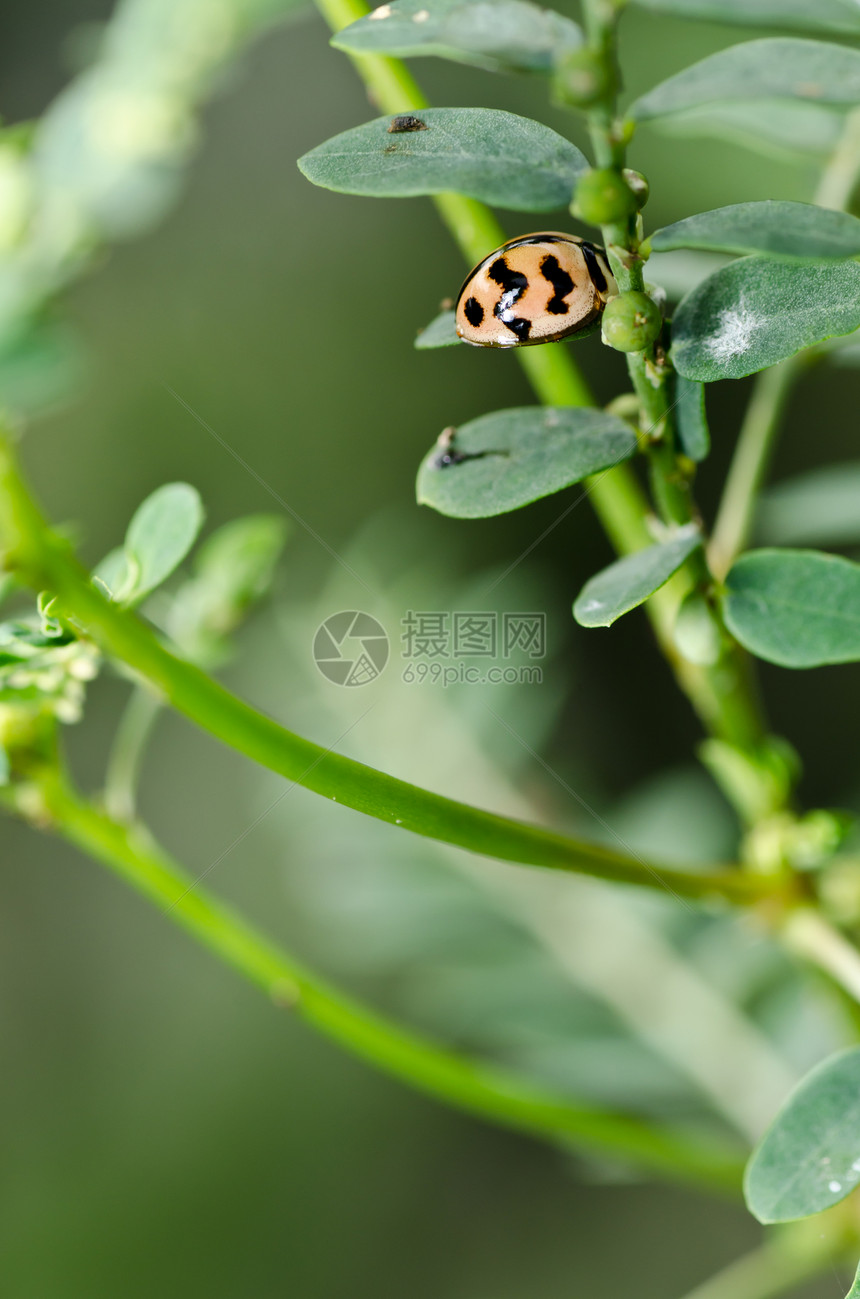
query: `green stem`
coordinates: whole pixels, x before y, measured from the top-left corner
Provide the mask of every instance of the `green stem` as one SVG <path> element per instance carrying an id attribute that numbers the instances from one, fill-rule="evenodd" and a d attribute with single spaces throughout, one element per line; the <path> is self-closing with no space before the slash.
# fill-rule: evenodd
<path id="1" fill-rule="evenodd" d="M 136 687 L 131 694 L 119 724 L 108 762 L 104 790 L 105 805 L 111 816 L 120 821 L 130 821 L 135 815 L 140 773 L 146 747 L 161 708 L 160 700 L 148 689 Z"/>
<path id="2" fill-rule="evenodd" d="M 5 567 L 18 571 L 35 589 L 49 589 L 57 596 L 65 618 L 109 655 L 140 675 L 166 702 L 227 745 L 273 771 L 325 797 L 403 829 L 501 860 L 593 875 L 605 879 L 657 888 L 690 897 L 719 896 L 746 905 L 774 893 L 774 885 L 732 869 L 703 872 L 664 868 L 602 846 L 585 843 L 440 796 L 332 752 L 283 728 L 236 697 L 197 667 L 171 653 L 137 616 L 108 601 L 93 585 L 64 540 L 51 532 L 21 477 L 10 445 L 0 436 L 0 542 L 5 550 Z"/>
<path id="3" fill-rule="evenodd" d="M 781 931 L 784 945 L 809 962 L 819 967 L 856 1002 L 860 1005 L 860 951 L 818 911 L 811 907 L 797 907 L 786 920 Z"/>
<path id="4" fill-rule="evenodd" d="M 709 565 L 716 579 L 722 581 L 749 539 L 758 493 L 764 479 L 779 430 L 784 409 L 799 371 L 799 363 L 794 358 L 766 370 L 758 377 L 746 412 L 723 492 L 708 551 Z"/>
<path id="5" fill-rule="evenodd" d="M 193 879 L 163 853 L 140 827 L 118 823 L 78 796 L 53 769 L 39 782 L 44 808 L 57 833 L 112 870 L 174 921 L 271 998 L 276 1005 L 288 1008 L 347 1050 L 421 1091 L 478 1116 L 519 1131 L 571 1145 L 580 1150 L 630 1159 L 649 1171 L 705 1187 L 738 1193 L 741 1167 L 733 1151 L 718 1143 L 702 1141 L 666 1128 L 594 1108 L 542 1090 L 512 1073 L 472 1061 L 397 1025 L 328 985 L 213 897 L 198 889 Z"/>
<path id="6" fill-rule="evenodd" d="M 846 1257 L 854 1233 L 847 1232 L 843 1223 L 819 1214 L 814 1220 L 779 1230 L 762 1245 L 745 1255 L 687 1294 L 684 1299 L 772 1299 L 803 1284 Z"/>
<path id="7" fill-rule="evenodd" d="M 764 732 L 758 705 L 739 651 L 734 651 L 714 670 L 683 661 L 674 645 L 673 630 L 678 603 L 700 572 L 692 566 L 693 577 L 683 575 L 654 593 L 645 608 L 662 652 L 707 731 L 741 745 L 760 741 Z M 615 549 L 621 555 L 645 548 L 654 541 L 647 523 L 650 506 L 629 466 L 621 466 L 586 481 L 586 489 L 600 521 Z M 551 405 L 594 405 L 594 400 L 565 346 L 515 348 L 515 354 L 540 402 Z M 455 194 L 441 194 L 433 200 L 442 219 L 470 264 L 504 241 L 504 235 L 491 213 L 478 202 Z M 387 112 L 420 111 L 428 102 L 401 62 L 379 56 L 350 56 L 374 103 Z M 631 359 L 631 373 L 649 426 L 667 427 L 667 400 L 665 386 L 656 391 L 642 357 Z M 318 9 L 335 32 L 369 12 L 362 0 L 316 0 Z M 594 134 L 598 160 L 607 165 L 623 165 L 623 147 L 611 134 L 611 113 L 606 109 Z M 669 446 L 673 472 L 661 472 L 662 495 L 674 503 L 675 521 L 685 521 L 691 516 L 687 491 L 675 488 L 675 456 Z M 612 33 L 600 25 L 593 30 L 611 58 Z M 642 284 L 642 263 L 634 263 L 629 285 L 620 269 L 625 288 Z M 615 231 L 607 231 L 607 241 L 631 239 L 631 230 Z M 665 453 L 655 446 L 652 459 L 659 464 Z"/>

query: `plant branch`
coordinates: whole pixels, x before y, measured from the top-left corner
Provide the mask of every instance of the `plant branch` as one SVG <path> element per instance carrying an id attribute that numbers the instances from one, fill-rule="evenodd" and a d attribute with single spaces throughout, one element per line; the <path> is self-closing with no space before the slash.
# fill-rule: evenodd
<path id="1" fill-rule="evenodd" d="M 109 868 L 227 964 L 266 993 L 276 1005 L 290 1009 L 340 1046 L 416 1089 L 477 1116 L 525 1133 L 559 1142 L 582 1151 L 625 1158 L 648 1171 L 703 1187 L 737 1194 L 740 1183 L 740 1163 L 733 1149 L 647 1122 L 601 1110 L 544 1091 L 514 1073 L 472 1061 L 398 1025 L 330 986 L 210 895 L 197 888 L 195 881 L 156 846 L 141 826 L 120 824 L 77 795 L 54 768 L 44 771 L 38 785 L 42 804 L 40 815 L 55 832 Z"/>
<path id="2" fill-rule="evenodd" d="M 200 669 L 169 651 L 139 617 L 110 602 L 95 587 L 65 541 L 50 530 L 21 477 L 11 446 L 0 435 L 0 540 L 6 568 L 18 572 L 34 589 L 48 589 L 57 597 L 64 616 L 78 633 L 90 638 L 107 654 L 135 672 L 178 711 L 229 746 L 280 775 L 332 800 L 405 830 L 506 861 L 594 875 L 604 879 L 662 889 L 687 897 L 717 896 L 745 905 L 778 892 L 783 887 L 730 868 L 703 873 L 654 865 L 599 845 L 589 844 L 432 793 L 326 749 L 291 732 L 245 703 Z"/>
<path id="3" fill-rule="evenodd" d="M 779 1229 L 768 1237 L 764 1244 L 738 1259 L 686 1295 L 684 1299 L 772 1299 L 803 1284 L 846 1257 L 852 1245 L 856 1248 L 856 1233 L 846 1230 L 845 1224 L 839 1215 L 818 1215 L 813 1219 Z"/>
<path id="4" fill-rule="evenodd" d="M 147 744 L 161 708 L 160 699 L 147 688 L 138 685 L 133 690 L 120 720 L 108 761 L 104 789 L 104 802 L 110 815 L 120 821 L 130 821 L 134 816 L 141 768 Z"/>
<path id="5" fill-rule="evenodd" d="M 782 929 L 782 937 L 786 947 L 825 972 L 860 1005 L 860 951 L 818 911 L 810 907 L 797 907 L 787 918 Z"/>

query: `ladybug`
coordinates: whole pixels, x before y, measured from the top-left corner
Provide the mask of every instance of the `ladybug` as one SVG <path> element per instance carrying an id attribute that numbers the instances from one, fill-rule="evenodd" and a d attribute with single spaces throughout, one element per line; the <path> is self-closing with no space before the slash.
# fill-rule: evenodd
<path id="1" fill-rule="evenodd" d="M 607 300 L 618 292 L 603 249 L 573 234 L 553 232 L 524 235 L 509 241 L 483 259 L 468 276 L 455 303 L 455 331 L 463 341 L 480 347 L 508 347 L 552 342 L 587 330 L 600 317 Z"/>

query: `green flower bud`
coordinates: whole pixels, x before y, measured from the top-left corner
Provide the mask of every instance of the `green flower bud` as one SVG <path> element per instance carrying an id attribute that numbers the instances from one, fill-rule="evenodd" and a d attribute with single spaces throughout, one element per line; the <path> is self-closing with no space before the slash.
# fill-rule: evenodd
<path id="1" fill-rule="evenodd" d="M 609 300 L 603 313 L 601 330 L 603 343 L 617 350 L 624 352 L 640 352 L 650 347 L 659 336 L 662 325 L 662 318 L 659 308 L 647 294 L 636 291 L 627 291 Z"/>
<path id="2" fill-rule="evenodd" d="M 618 172 L 608 168 L 588 171 L 580 179 L 576 187 L 572 209 L 573 214 L 590 224 L 598 226 L 621 223 L 637 210 L 637 200 L 629 185 Z"/>
<path id="3" fill-rule="evenodd" d="M 610 74 L 605 61 L 599 58 L 586 46 L 562 54 L 556 66 L 554 81 L 554 96 L 561 102 L 570 106 L 585 109 L 611 95 L 613 88 L 610 83 Z"/>
<path id="4" fill-rule="evenodd" d="M 642 209 L 646 204 L 650 194 L 650 187 L 646 177 L 639 172 L 629 168 L 624 168 L 622 174 L 635 199 L 637 208 Z"/>

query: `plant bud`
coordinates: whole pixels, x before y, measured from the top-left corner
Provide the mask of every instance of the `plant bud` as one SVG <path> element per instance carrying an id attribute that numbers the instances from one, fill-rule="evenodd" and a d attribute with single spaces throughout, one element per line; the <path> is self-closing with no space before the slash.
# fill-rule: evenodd
<path id="1" fill-rule="evenodd" d="M 572 212 L 583 220 L 595 226 L 602 226 L 621 223 L 637 210 L 637 200 L 629 185 L 618 172 L 608 168 L 591 170 L 581 177 L 576 187 L 572 208 Z"/>
<path id="2" fill-rule="evenodd" d="M 659 308 L 647 294 L 637 291 L 627 291 L 609 300 L 604 311 L 601 329 L 603 342 L 616 350 L 624 352 L 641 352 L 650 347 L 659 336 L 662 325 L 662 318 Z"/>
<path id="3" fill-rule="evenodd" d="M 639 172 L 629 168 L 624 168 L 622 174 L 634 197 L 637 208 L 642 209 L 647 203 L 650 193 L 650 187 L 646 177 Z"/>
<path id="4" fill-rule="evenodd" d="M 612 89 L 606 63 L 585 46 L 568 52 L 560 57 L 555 70 L 554 87 L 555 97 L 564 104 L 583 109 L 589 108 L 612 93 Z"/>

